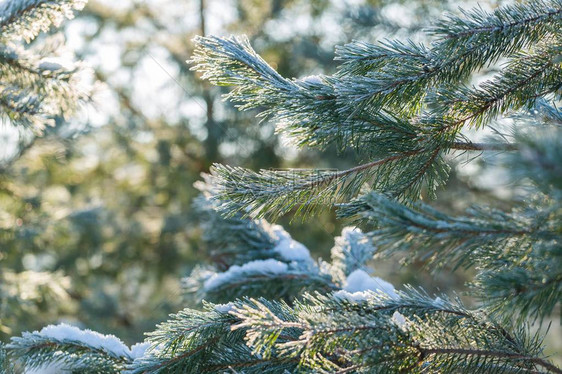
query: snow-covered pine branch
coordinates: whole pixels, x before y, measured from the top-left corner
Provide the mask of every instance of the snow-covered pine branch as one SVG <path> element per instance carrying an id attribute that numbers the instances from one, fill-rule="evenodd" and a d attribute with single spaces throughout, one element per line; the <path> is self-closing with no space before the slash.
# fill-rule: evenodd
<path id="1" fill-rule="evenodd" d="M 48 370 L 46 369 L 55 366 L 57 370 L 64 372 L 111 373 L 120 373 L 138 357 L 142 357 L 148 347 L 148 343 L 139 343 L 129 348 L 119 339 L 112 335 L 103 335 L 90 330 L 83 330 L 67 324 L 49 325 L 39 331 L 23 333 L 21 337 L 14 337 L 6 347 L 10 354 L 16 356 L 27 372 Z"/>

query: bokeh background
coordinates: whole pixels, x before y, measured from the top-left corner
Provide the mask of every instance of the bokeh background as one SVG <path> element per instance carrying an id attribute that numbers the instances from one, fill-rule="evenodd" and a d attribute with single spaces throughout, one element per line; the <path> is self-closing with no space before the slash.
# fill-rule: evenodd
<path id="1" fill-rule="evenodd" d="M 475 6 L 473 2 L 422 0 L 159 0 L 131 1 L 91 0 L 83 11 L 61 29 L 40 37 L 36 43 L 59 43 L 60 58 L 79 59 L 91 68 L 97 87 L 93 102 L 85 105 L 78 117 L 59 122 L 41 138 L 0 125 L 0 340 L 5 341 L 11 336 L 49 324 L 63 321 L 122 337 L 128 344 L 143 340 L 143 333 L 183 306 L 198 307 L 182 297 L 180 281 L 196 264 L 206 260 L 206 251 L 191 200 L 199 193 L 192 185 L 215 162 L 254 168 L 320 167 L 346 169 L 359 161 L 355 153 L 339 154 L 333 149 L 322 151 L 293 148 L 274 133 L 276 124 L 256 119 L 256 112 L 239 112 L 220 97 L 227 91 L 202 82 L 186 62 L 192 53 L 194 35 L 246 34 L 257 51 L 284 76 L 297 78 L 313 74 L 329 74 L 335 70 L 334 47 L 356 39 L 372 42 L 386 38 L 421 39 L 420 31 L 445 12 Z M 454 168 L 451 179 L 434 204 L 445 211 L 456 212 L 477 201 L 508 208 L 511 189 L 490 160 L 471 161 L 468 155 L 457 155 L 449 159 Z M 416 263 L 403 267 L 398 258 L 373 263 L 378 275 L 400 286 L 405 283 L 423 286 L 431 292 L 462 293 L 470 272 L 445 270 L 433 275 Z M 327 258 L 335 237 L 345 223 L 337 222 L 332 211 L 308 221 L 284 219 L 279 222 L 317 257 Z M 499 1 L 479 2 L 485 9 L 501 5 Z M 561 351 L 561 339 L 555 340 L 550 349 Z M 559 332 L 557 321 L 552 329 Z"/>

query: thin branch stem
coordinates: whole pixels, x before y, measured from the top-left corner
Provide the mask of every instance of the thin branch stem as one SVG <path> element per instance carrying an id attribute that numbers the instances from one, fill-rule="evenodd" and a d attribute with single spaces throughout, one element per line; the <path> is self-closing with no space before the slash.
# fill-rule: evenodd
<path id="1" fill-rule="evenodd" d="M 519 149 L 519 147 L 517 144 L 507 143 L 483 143 L 461 142 L 453 142 L 448 148 L 458 150 L 481 151 L 515 151 Z"/>

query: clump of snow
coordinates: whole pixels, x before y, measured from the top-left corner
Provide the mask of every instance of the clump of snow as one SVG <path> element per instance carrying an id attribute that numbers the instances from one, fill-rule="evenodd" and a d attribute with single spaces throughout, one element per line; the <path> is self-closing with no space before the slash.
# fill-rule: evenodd
<path id="1" fill-rule="evenodd" d="M 214 307 L 215 310 L 220 313 L 226 314 L 230 312 L 235 307 L 234 303 L 230 302 L 229 303 L 223 304 L 216 304 Z"/>
<path id="2" fill-rule="evenodd" d="M 272 259 L 268 259 L 266 260 L 257 260 L 249 262 L 241 266 L 236 265 L 232 266 L 225 272 L 213 274 L 210 278 L 205 281 L 204 286 L 206 290 L 214 289 L 239 277 L 246 276 L 250 274 L 281 274 L 288 271 L 288 264 Z"/>
<path id="3" fill-rule="evenodd" d="M 400 313 L 397 311 L 395 311 L 392 316 L 391 319 L 392 322 L 400 328 L 403 329 L 405 329 L 406 325 L 407 322 L 405 316 Z"/>
<path id="4" fill-rule="evenodd" d="M 361 235 L 363 234 L 360 228 L 355 227 L 351 226 L 347 226 L 342 229 L 341 235 L 341 239 L 342 238 L 347 241 L 353 241 L 357 235 Z"/>
<path id="5" fill-rule="evenodd" d="M 341 236 L 335 237 L 335 245 L 332 249 L 332 258 L 337 265 L 346 273 L 348 273 L 358 269 L 366 268 L 366 264 L 373 256 L 376 249 L 372 244 L 371 240 L 360 229 L 353 227 L 346 227 L 342 229 Z"/>
<path id="6" fill-rule="evenodd" d="M 82 330 L 77 327 L 62 323 L 58 325 L 49 325 L 38 331 L 23 333 L 24 338 L 28 335 L 36 335 L 63 343 L 69 341 L 81 344 L 97 349 L 103 350 L 109 354 L 118 357 L 127 357 L 131 358 L 140 357 L 149 345 L 148 343 L 140 343 L 135 345 L 129 349 L 120 339 L 113 335 L 104 335 L 88 329 Z"/>
<path id="7" fill-rule="evenodd" d="M 135 344 L 131 346 L 129 355 L 134 361 L 134 359 L 142 357 L 150 346 L 151 344 L 148 342 L 141 342 Z"/>
<path id="8" fill-rule="evenodd" d="M 311 75 L 307 76 L 300 78 L 300 81 L 307 83 L 314 84 L 323 84 L 323 82 L 321 76 L 317 75 Z"/>
<path id="9" fill-rule="evenodd" d="M 287 261 L 308 262 L 312 262 L 309 250 L 301 243 L 292 239 L 289 233 L 284 230 L 282 226 L 278 225 L 274 225 L 272 228 L 273 232 L 277 239 L 276 245 L 273 249 L 283 260 Z"/>
<path id="10" fill-rule="evenodd" d="M 340 300 L 346 300 L 350 302 L 355 303 L 361 302 L 369 299 L 373 297 L 373 293 L 372 291 L 356 292 L 349 292 L 345 290 L 341 290 L 334 293 L 333 297 Z"/>
<path id="11" fill-rule="evenodd" d="M 113 335 L 105 335 L 89 330 L 82 330 L 74 326 L 63 323 L 58 325 L 51 325 L 44 327 L 41 331 L 33 333 L 43 337 L 55 340 L 61 342 L 67 340 L 82 343 L 88 346 L 106 351 L 106 352 L 120 357 L 125 356 L 129 356 L 130 352 L 129 348 L 118 338 Z"/>
<path id="12" fill-rule="evenodd" d="M 391 283 L 387 282 L 380 278 L 376 277 L 372 277 L 368 275 L 365 271 L 358 269 L 349 274 L 346 281 L 345 285 L 343 289 L 348 292 L 352 293 L 368 291 L 369 290 L 377 292 L 381 292 L 386 294 L 392 298 L 399 298 L 395 291 L 394 287 Z"/>

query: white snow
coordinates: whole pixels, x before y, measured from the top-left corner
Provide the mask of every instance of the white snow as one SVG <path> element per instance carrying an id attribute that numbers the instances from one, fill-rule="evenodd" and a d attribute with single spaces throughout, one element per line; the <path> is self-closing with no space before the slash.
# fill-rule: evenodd
<path id="1" fill-rule="evenodd" d="M 229 303 L 223 304 L 216 304 L 214 307 L 215 310 L 220 313 L 226 314 L 233 310 L 234 306 L 235 306 L 234 303 L 230 302 Z"/>
<path id="2" fill-rule="evenodd" d="M 112 355 L 120 357 L 128 357 L 133 358 L 141 356 L 148 346 L 148 343 L 140 343 L 136 344 L 129 349 L 121 340 L 113 335 L 104 335 L 88 329 L 82 330 L 77 327 L 62 323 L 58 325 L 49 325 L 38 331 L 23 333 L 23 336 L 30 335 L 37 335 L 60 342 L 69 341 L 80 343 L 97 349 L 101 349 Z"/>
<path id="3" fill-rule="evenodd" d="M 339 290 L 341 291 L 338 291 L 333 294 L 334 298 L 342 300 L 346 300 L 350 302 L 355 303 L 361 302 L 367 300 L 373 296 L 373 292 L 372 291 L 356 292 L 350 292 L 343 290 Z"/>
<path id="4" fill-rule="evenodd" d="M 397 311 L 395 311 L 392 316 L 391 321 L 400 328 L 404 330 L 407 322 L 405 316 L 400 313 Z"/>
<path id="5" fill-rule="evenodd" d="M 307 76 L 300 78 L 300 81 L 312 84 L 323 84 L 321 76 L 317 75 L 310 75 L 308 76 Z"/>
<path id="6" fill-rule="evenodd" d="M 347 226 L 342 229 L 341 235 L 342 236 L 340 237 L 349 242 L 354 240 L 358 235 L 362 235 L 363 234 L 360 228 L 355 227 L 351 226 Z"/>
<path id="7" fill-rule="evenodd" d="M 301 243 L 291 238 L 290 234 L 285 231 L 282 226 L 278 225 L 274 225 L 272 228 L 273 232 L 277 238 L 277 244 L 273 249 L 283 260 L 287 261 L 308 262 L 312 262 L 309 250 Z"/>
<path id="8" fill-rule="evenodd" d="M 376 277 L 372 277 L 368 275 L 365 271 L 358 269 L 349 274 L 346 281 L 345 285 L 343 289 L 344 290 L 351 293 L 362 292 L 370 290 L 372 291 L 384 293 L 393 298 L 398 298 L 398 296 L 395 292 L 394 286 L 390 283 L 380 278 Z"/>
<path id="9" fill-rule="evenodd" d="M 149 348 L 151 344 L 148 342 L 141 342 L 135 344 L 131 346 L 130 351 L 130 356 L 133 360 L 140 357 L 144 356 L 145 352 Z"/>
<path id="10" fill-rule="evenodd" d="M 243 277 L 252 274 L 281 274 L 288 271 L 288 264 L 272 259 L 268 259 L 266 260 L 257 260 L 249 262 L 241 266 L 236 265 L 232 266 L 225 272 L 213 274 L 210 278 L 205 281 L 204 286 L 206 290 L 214 289 L 239 277 Z"/>

